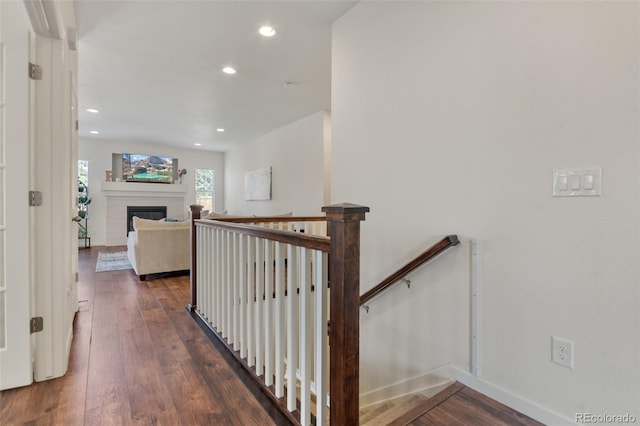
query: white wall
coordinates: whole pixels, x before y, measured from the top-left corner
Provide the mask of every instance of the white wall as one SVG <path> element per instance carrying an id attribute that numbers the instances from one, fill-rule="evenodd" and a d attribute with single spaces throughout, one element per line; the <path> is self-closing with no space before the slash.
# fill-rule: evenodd
<path id="1" fill-rule="evenodd" d="M 329 141 L 325 129 L 325 122 L 329 121 L 328 113 L 319 112 L 261 137 L 240 148 L 226 153 L 225 173 L 225 206 L 230 214 L 247 215 L 271 215 L 292 211 L 296 215 L 319 215 L 324 204 L 324 150 Z M 244 201 L 244 174 L 248 171 L 272 166 L 272 199 L 267 201 Z"/>
<path id="2" fill-rule="evenodd" d="M 631 412 L 639 418 L 640 385 L 639 184 L 638 3 L 604 2 L 361 2 L 334 24 L 332 99 L 332 199 L 371 206 L 371 212 L 363 225 L 362 292 L 443 235 L 458 232 L 464 239 L 477 238 L 481 246 L 480 385 L 490 393 L 522 402 L 519 407 L 545 421 L 573 421 L 577 412 L 620 414 Z M 362 392 L 451 363 L 468 372 L 468 243 L 413 276 L 412 290 L 397 288 L 373 303 L 371 313 L 362 317 Z M 556 168 L 602 166 L 603 196 L 595 198 L 552 198 L 551 189 L 552 170 Z M 575 341 L 575 369 L 570 369 L 551 363 L 551 335 Z"/>
<path id="3" fill-rule="evenodd" d="M 187 186 L 188 190 L 186 194 L 184 210 L 186 216 L 190 205 L 195 203 L 195 187 L 194 174 L 196 168 L 207 168 L 215 170 L 216 185 L 215 202 L 215 208 L 219 210 L 224 208 L 224 153 L 199 150 L 193 150 L 135 142 L 127 142 L 98 139 L 81 138 L 79 142 L 79 160 L 89 160 L 89 189 L 92 202 L 90 206 L 89 233 L 92 239 L 92 245 L 104 245 L 106 229 L 106 201 L 100 190 L 101 184 L 105 179 L 105 170 L 112 170 L 112 153 L 120 153 L 125 152 L 175 157 L 179 160 L 179 167 L 187 169 L 187 173 L 183 178 L 183 184 Z"/>

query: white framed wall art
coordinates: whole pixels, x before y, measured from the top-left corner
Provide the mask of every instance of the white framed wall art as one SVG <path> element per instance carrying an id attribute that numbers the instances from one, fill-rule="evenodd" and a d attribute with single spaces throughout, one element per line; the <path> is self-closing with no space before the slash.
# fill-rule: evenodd
<path id="1" fill-rule="evenodd" d="M 267 168 L 261 168 L 245 172 L 244 181 L 244 186 L 245 200 L 249 201 L 264 200 L 271 200 L 271 176 L 272 172 L 271 167 Z"/>

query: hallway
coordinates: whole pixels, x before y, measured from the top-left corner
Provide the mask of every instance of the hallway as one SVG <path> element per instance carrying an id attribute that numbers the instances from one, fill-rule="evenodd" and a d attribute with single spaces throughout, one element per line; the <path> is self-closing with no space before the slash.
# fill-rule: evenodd
<path id="1" fill-rule="evenodd" d="M 277 412 L 268 413 L 258 399 L 263 397 L 261 393 L 252 394 L 235 371 L 185 311 L 188 298 L 188 276 L 164 277 L 141 282 L 131 270 L 95 273 L 95 268 L 98 251 L 106 251 L 103 247 L 79 251 L 80 278 L 78 288 L 80 303 L 75 323 L 75 334 L 71 350 L 71 359 L 67 374 L 63 377 L 0 393 L 0 417 L 2 425 L 212 425 L 256 425 L 283 424 L 284 420 Z"/>

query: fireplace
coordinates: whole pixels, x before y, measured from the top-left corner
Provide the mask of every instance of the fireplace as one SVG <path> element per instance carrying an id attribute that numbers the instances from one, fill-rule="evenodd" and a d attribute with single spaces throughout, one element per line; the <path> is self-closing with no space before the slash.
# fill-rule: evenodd
<path id="1" fill-rule="evenodd" d="M 167 206 L 127 206 L 127 234 L 133 230 L 133 222 L 132 218 L 135 216 L 145 219 L 157 220 L 162 219 L 167 217 Z"/>

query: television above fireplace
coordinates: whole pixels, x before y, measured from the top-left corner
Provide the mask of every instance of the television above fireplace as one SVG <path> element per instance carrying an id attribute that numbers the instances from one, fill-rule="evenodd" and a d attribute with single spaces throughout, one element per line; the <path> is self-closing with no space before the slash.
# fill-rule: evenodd
<path id="1" fill-rule="evenodd" d="M 174 163 L 178 163 L 176 159 L 170 157 L 139 154 L 122 153 L 122 179 L 127 182 L 171 183 L 177 178 L 174 175 Z"/>

